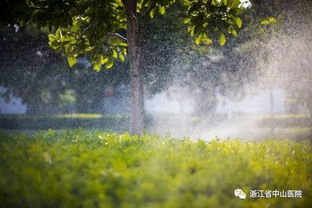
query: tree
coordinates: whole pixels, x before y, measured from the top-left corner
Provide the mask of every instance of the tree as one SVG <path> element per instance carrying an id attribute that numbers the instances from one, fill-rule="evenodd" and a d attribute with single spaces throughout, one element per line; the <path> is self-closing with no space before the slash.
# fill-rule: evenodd
<path id="1" fill-rule="evenodd" d="M 3 96 L 8 100 L 12 94 L 13 95 L 22 98 L 23 102 L 27 104 L 27 113 L 33 114 L 39 112 L 45 111 L 50 113 L 58 111 L 67 104 L 74 99 L 64 99 L 72 97 L 69 84 L 67 80 L 69 77 L 69 70 L 66 71 L 67 65 L 63 58 L 58 54 L 57 54 L 48 46 L 46 34 L 38 33 L 35 31 L 30 31 L 34 28 L 19 28 L 19 32 L 15 32 L 15 27 L 5 27 L 1 27 L 0 40 L 0 46 L 1 50 L 0 59 L 0 85 L 7 88 L 7 89 Z"/>
<path id="2" fill-rule="evenodd" d="M 0 86 L 7 88 L 5 93 L 0 93 L 0 95 L 8 101 L 14 96 L 20 97 L 27 106 L 27 114 L 44 114 L 74 112 L 89 112 L 98 113 L 104 111 L 103 107 L 104 93 L 106 87 L 109 86 L 114 88 L 122 84 L 128 84 L 127 64 L 116 64 L 115 70 L 104 70 L 97 72 L 88 68 L 91 65 L 81 59 L 74 67 L 70 68 L 63 57 L 54 50 L 49 47 L 46 33 L 39 31 L 34 27 L 30 25 L 16 29 L 13 25 L 9 27 L 7 25 L 0 27 Z"/>
<path id="3" fill-rule="evenodd" d="M 16 23 L 20 25 L 28 23 L 32 23 L 40 27 L 48 27 L 51 32 L 49 35 L 49 43 L 52 48 L 60 52 L 67 57 L 68 64 L 72 66 L 76 63 L 76 59 L 82 55 L 87 56 L 93 65 L 94 70 L 99 71 L 103 66 L 108 69 L 111 68 L 116 60 L 124 61 L 127 54 L 129 62 L 129 71 L 131 90 L 131 111 L 130 115 L 131 125 L 131 132 L 135 134 L 140 134 L 144 128 L 144 108 L 142 74 L 143 69 L 142 62 L 143 57 L 142 50 L 144 43 L 144 34 L 150 20 L 156 14 L 165 14 L 167 8 L 171 5 L 180 1 L 172 0 L 66 0 L 61 1 L 57 0 L 25 0 L 21 1 L 7 1 L 1 4 L 1 18 L 3 22 Z M 197 45 L 203 44 L 210 45 L 215 40 L 221 45 L 225 44 L 227 39 L 227 35 L 237 36 L 237 29 L 243 25 L 240 16 L 244 10 L 249 5 L 245 0 L 242 4 L 240 0 L 187 0 L 182 2 L 185 15 L 184 23 L 188 25 L 187 30 L 194 39 Z"/>

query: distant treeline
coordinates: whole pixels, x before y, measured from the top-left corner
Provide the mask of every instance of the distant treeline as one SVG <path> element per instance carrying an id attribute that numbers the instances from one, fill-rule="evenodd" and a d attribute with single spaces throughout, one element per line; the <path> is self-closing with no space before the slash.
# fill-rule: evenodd
<path id="1" fill-rule="evenodd" d="M 54 129 L 77 128 L 93 128 L 107 130 L 113 130 L 124 131 L 128 130 L 129 116 L 125 115 L 112 115 L 90 114 L 67 114 L 63 115 L 55 115 L 51 116 L 45 115 L 30 116 L 26 115 L 0 115 L 0 128 L 5 129 L 18 129 L 37 130 Z M 292 128 L 296 127 L 305 128 L 311 128 L 311 118 L 302 116 L 300 117 L 274 117 L 270 118 L 266 117 L 262 118 L 261 117 L 257 118 L 257 126 L 261 128 Z M 147 127 L 152 124 L 152 117 L 146 117 L 146 123 Z M 200 122 L 201 118 L 194 117 L 190 122 L 195 124 L 196 122 Z M 219 122 L 225 117 L 220 116 Z"/>
<path id="2" fill-rule="evenodd" d="M 55 129 L 78 128 L 90 128 L 106 130 L 124 131 L 128 130 L 129 117 L 124 115 L 112 116 L 109 115 L 105 116 L 94 117 L 90 116 L 71 117 L 67 116 L 38 116 L 16 115 L 5 115 L 0 117 L 0 128 L 10 130 L 8 129 L 31 130 L 38 130 Z"/>

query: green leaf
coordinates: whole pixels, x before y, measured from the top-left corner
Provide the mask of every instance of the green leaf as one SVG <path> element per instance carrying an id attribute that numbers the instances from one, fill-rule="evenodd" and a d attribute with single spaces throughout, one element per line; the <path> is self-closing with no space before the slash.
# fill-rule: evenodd
<path id="1" fill-rule="evenodd" d="M 100 64 L 104 64 L 108 62 L 109 58 L 108 60 L 108 57 L 105 57 L 105 59 L 102 55 L 100 58 Z"/>
<path id="2" fill-rule="evenodd" d="M 237 17 L 234 17 L 234 21 L 239 29 L 240 28 L 242 27 L 242 22 L 241 18 Z"/>
<path id="3" fill-rule="evenodd" d="M 201 39 L 201 42 L 207 45 L 210 45 L 213 41 L 209 38 L 205 37 Z"/>
<path id="4" fill-rule="evenodd" d="M 216 6 L 218 4 L 216 3 L 220 3 L 215 1 L 217 0 L 212 0 L 211 3 L 212 6 Z"/>
<path id="5" fill-rule="evenodd" d="M 61 43 L 60 43 L 55 35 L 51 34 L 48 35 L 48 41 L 49 39 L 48 44 L 49 44 L 51 48 L 56 49 L 58 49 L 59 48 Z"/>
<path id="6" fill-rule="evenodd" d="M 229 34 L 231 34 L 235 37 L 237 37 L 237 31 L 234 29 L 230 29 L 228 30 Z"/>
<path id="7" fill-rule="evenodd" d="M 186 24 L 190 23 L 191 19 L 189 18 L 185 18 L 184 23 L 185 24 Z"/>
<path id="8" fill-rule="evenodd" d="M 151 18 L 154 18 L 155 14 L 155 10 L 153 9 L 152 9 L 149 15 L 150 15 Z"/>
<path id="9" fill-rule="evenodd" d="M 118 54 L 116 50 L 114 49 L 112 49 L 112 54 L 113 58 L 117 59 L 118 58 Z"/>
<path id="10" fill-rule="evenodd" d="M 120 52 L 119 57 L 120 61 L 123 62 L 125 61 L 125 56 L 121 53 Z"/>
<path id="11" fill-rule="evenodd" d="M 241 1 L 239 0 L 228 0 L 227 2 L 227 6 L 230 8 L 238 8 L 241 3 Z"/>
<path id="12" fill-rule="evenodd" d="M 187 28 L 187 29 L 191 36 L 195 35 L 194 34 L 195 28 L 195 26 L 191 26 Z"/>
<path id="13" fill-rule="evenodd" d="M 266 18 L 262 20 L 260 24 L 262 25 L 266 25 L 273 24 L 277 22 L 276 18 L 272 17 L 268 17 L 270 18 Z"/>
<path id="14" fill-rule="evenodd" d="M 93 65 L 93 69 L 98 72 L 99 71 L 101 70 L 101 64 L 99 63 L 94 63 Z"/>
<path id="15" fill-rule="evenodd" d="M 107 70 L 108 69 L 109 69 L 113 67 L 114 66 L 114 62 L 110 60 L 105 66 Z"/>
<path id="16" fill-rule="evenodd" d="M 77 61 L 75 57 L 71 56 L 68 56 L 70 57 L 67 57 L 67 61 L 70 67 L 71 67 L 77 63 Z"/>
<path id="17" fill-rule="evenodd" d="M 195 40 L 196 45 L 200 45 L 201 40 L 201 36 L 199 35 Z"/>
<path id="18" fill-rule="evenodd" d="M 56 39 L 60 41 L 64 40 L 63 39 L 63 37 L 62 33 L 61 28 L 58 28 L 55 34 Z"/>
<path id="19" fill-rule="evenodd" d="M 118 45 L 123 47 L 127 47 L 127 43 L 125 42 L 119 42 Z"/>
<path id="20" fill-rule="evenodd" d="M 166 7 L 162 6 L 157 7 L 159 8 L 159 13 L 162 15 L 166 14 L 165 13 L 165 8 Z"/>
<path id="21" fill-rule="evenodd" d="M 48 37 L 49 42 L 52 42 L 56 40 L 56 39 L 55 35 L 51 34 L 49 34 Z"/>
<path id="22" fill-rule="evenodd" d="M 226 38 L 224 34 L 222 32 L 219 37 L 219 40 L 218 41 L 221 46 L 225 45 L 226 41 Z"/>

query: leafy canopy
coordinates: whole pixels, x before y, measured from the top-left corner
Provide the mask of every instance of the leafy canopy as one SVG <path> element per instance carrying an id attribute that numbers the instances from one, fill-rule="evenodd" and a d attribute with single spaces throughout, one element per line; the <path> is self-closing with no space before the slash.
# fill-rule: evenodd
<path id="1" fill-rule="evenodd" d="M 15 17 L 9 21 L 17 22 L 22 25 L 30 22 L 35 24 L 39 27 L 48 26 L 50 30 L 49 39 L 49 45 L 67 57 L 68 64 L 72 66 L 76 63 L 76 59 L 80 56 L 84 55 L 90 60 L 93 65 L 94 70 L 99 71 L 103 65 L 108 69 L 112 67 L 117 60 L 123 62 L 127 54 L 127 42 L 125 37 L 127 25 L 127 13 L 122 0 L 65 0 L 61 1 L 57 0 L 23 0 L 18 2 L 14 1 L 7 3 L 20 5 L 11 13 Z M 240 16 L 245 9 L 240 0 L 189 0 L 187 1 L 181 1 L 185 9 L 185 16 L 184 23 L 188 25 L 188 31 L 195 41 L 197 45 L 203 44 L 210 45 L 214 39 L 214 35 L 217 35 L 217 39 L 220 45 L 224 45 L 228 35 L 237 36 L 237 29 L 242 27 L 242 21 Z M 137 21 L 145 20 L 159 14 L 164 15 L 169 6 L 176 2 L 176 0 L 137 0 Z"/>

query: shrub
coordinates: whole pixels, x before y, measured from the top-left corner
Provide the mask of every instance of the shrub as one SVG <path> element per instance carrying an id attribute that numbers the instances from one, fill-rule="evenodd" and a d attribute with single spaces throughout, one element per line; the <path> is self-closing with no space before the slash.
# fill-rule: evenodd
<path id="1" fill-rule="evenodd" d="M 34 136 L 28 136 L 20 134 L 9 135 L 3 132 L 0 135 L 0 207 L 153 207 L 281 207 L 312 207 L 312 149 L 309 143 L 270 139 L 259 142 L 255 141 L 243 142 L 239 140 L 215 140 L 208 142 L 201 140 L 193 141 L 187 138 L 182 139 L 164 138 L 154 135 L 132 136 L 128 134 L 117 134 L 94 131 L 79 130 L 57 132 L 53 130 L 39 133 Z M 249 191 L 254 189 L 277 190 L 303 190 L 303 198 L 262 198 L 254 199 L 249 197 Z M 233 193 L 236 188 L 240 188 L 248 195 L 244 201 L 235 197 Z"/>

